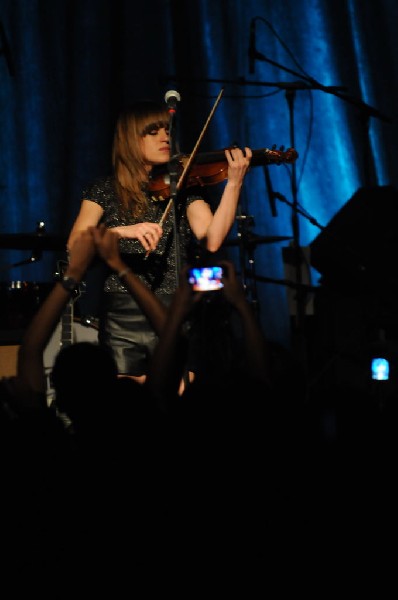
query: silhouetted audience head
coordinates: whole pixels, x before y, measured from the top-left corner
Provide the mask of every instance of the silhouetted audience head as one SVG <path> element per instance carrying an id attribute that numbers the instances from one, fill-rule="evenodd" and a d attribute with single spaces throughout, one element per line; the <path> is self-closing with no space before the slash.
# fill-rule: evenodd
<path id="1" fill-rule="evenodd" d="M 55 391 L 55 402 L 58 409 L 70 417 L 73 423 L 79 423 L 98 418 L 109 410 L 109 404 L 112 400 L 117 380 L 117 368 L 110 351 L 94 343 L 85 341 L 75 343 L 69 346 L 62 347 L 55 359 L 51 376 L 53 387 Z"/>

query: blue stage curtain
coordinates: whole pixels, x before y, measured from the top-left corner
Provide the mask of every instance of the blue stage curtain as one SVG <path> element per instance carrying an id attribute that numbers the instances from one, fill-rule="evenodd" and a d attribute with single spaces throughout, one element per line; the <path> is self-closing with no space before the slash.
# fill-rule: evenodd
<path id="1" fill-rule="evenodd" d="M 246 0 L 195 0 L 187 1 L 148 0 L 141 2 L 114 0 L 2 0 L 0 7 L 1 42 L 0 67 L 0 235 L 34 232 L 39 222 L 44 222 L 47 233 L 66 237 L 78 210 L 82 185 L 110 169 L 110 146 L 115 116 L 122 105 L 137 97 L 163 98 L 167 89 L 176 89 L 182 94 L 178 115 L 180 151 L 190 153 L 222 88 L 224 93 L 198 149 L 204 152 L 236 144 L 257 150 L 275 147 L 280 150 L 293 146 L 300 155 L 294 164 L 269 165 L 272 188 L 277 194 L 274 208 L 269 200 L 263 166 L 254 166 L 246 178 L 238 214 L 251 219 L 237 221 L 231 236 L 236 237 L 238 224 L 249 223 L 251 232 L 263 238 L 285 236 L 287 241 L 262 242 L 254 246 L 251 267 L 259 278 L 249 280 L 250 293 L 256 299 L 267 336 L 288 345 L 290 341 L 290 308 L 281 248 L 293 240 L 306 248 L 357 190 L 365 186 L 397 185 L 396 152 L 397 124 L 394 118 L 397 104 L 397 38 L 398 6 L 394 0 L 285 0 L 281 2 Z M 45 250 L 39 259 L 29 262 L 30 251 L 0 247 L 0 280 L 51 281 L 62 252 Z M 228 252 L 240 268 L 247 262 L 247 250 L 232 246 Z M 250 30 L 255 30 L 255 62 L 249 63 Z M 309 267 L 310 283 L 317 286 L 320 273 Z M 208 193 L 221 192 L 223 182 Z"/>

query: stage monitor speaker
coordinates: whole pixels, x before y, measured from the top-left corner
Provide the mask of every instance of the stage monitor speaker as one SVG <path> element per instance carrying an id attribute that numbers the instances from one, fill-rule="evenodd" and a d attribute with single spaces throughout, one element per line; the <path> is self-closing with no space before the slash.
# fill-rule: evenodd
<path id="1" fill-rule="evenodd" d="M 396 260 L 398 253 L 398 191 L 392 186 L 361 187 L 336 214 L 310 245 L 311 264 L 322 276 L 321 283 L 326 284 L 331 283 L 349 289 L 376 289 L 378 285 L 398 287 Z"/>

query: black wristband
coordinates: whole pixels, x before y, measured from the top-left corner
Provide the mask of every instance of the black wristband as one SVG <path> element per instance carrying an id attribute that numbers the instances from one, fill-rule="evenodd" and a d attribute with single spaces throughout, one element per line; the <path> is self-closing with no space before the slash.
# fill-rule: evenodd
<path id="1" fill-rule="evenodd" d="M 74 279 L 72 277 L 64 276 L 60 279 L 61 286 L 62 285 L 65 290 L 72 293 L 76 290 L 78 286 L 78 282 Z"/>

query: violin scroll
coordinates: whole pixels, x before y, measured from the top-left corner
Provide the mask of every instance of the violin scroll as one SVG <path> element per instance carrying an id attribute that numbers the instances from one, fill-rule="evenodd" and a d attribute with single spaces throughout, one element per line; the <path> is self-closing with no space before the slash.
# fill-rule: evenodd
<path id="1" fill-rule="evenodd" d="M 261 159 L 261 155 L 257 160 L 259 161 L 256 165 L 252 158 L 251 165 L 254 166 L 269 164 L 275 164 L 279 165 L 285 163 L 291 164 L 297 160 L 298 156 L 297 151 L 293 148 L 289 148 L 285 151 L 282 145 L 278 151 L 276 148 L 276 144 L 270 149 L 266 148 L 261 151 L 254 151 L 253 155 L 259 152 L 263 152 L 264 163 Z"/>

